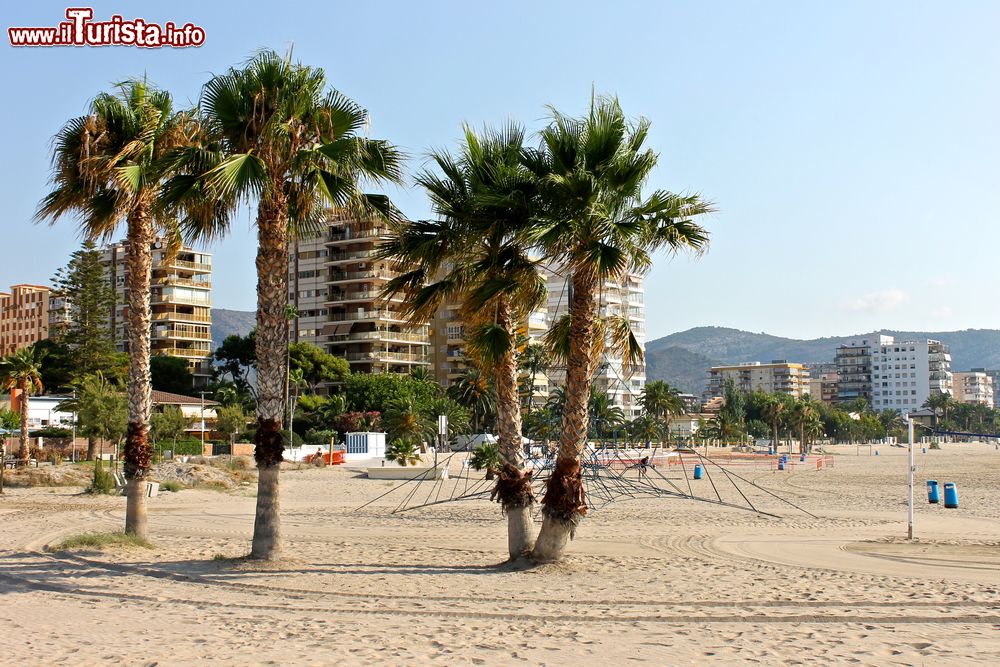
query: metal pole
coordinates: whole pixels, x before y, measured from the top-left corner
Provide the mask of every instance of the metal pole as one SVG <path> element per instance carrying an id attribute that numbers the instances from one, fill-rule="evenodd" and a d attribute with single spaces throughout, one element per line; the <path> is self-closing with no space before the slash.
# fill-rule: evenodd
<path id="1" fill-rule="evenodd" d="M 912 418 L 908 415 L 907 419 L 908 423 L 908 517 L 908 540 L 913 540 L 913 484 L 914 462 L 913 444 L 914 438 L 914 423 Z"/>
<path id="2" fill-rule="evenodd" d="M 205 401 L 204 397 L 206 392 L 200 392 L 201 400 L 201 455 L 204 456 L 205 446 L 205 420 L 204 411 Z"/>

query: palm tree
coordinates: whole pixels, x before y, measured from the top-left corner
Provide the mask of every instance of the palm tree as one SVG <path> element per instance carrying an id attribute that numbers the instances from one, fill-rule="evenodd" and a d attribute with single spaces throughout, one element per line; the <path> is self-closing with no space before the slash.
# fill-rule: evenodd
<path id="1" fill-rule="evenodd" d="M 778 449 L 779 433 L 779 428 L 785 417 L 791 410 L 790 403 L 787 396 L 782 394 L 768 394 L 765 402 L 763 408 L 764 415 L 771 427 L 772 431 L 772 447 L 776 453 Z"/>
<path id="2" fill-rule="evenodd" d="M 496 390 L 493 378 L 474 363 L 470 363 L 458 380 L 449 386 L 447 390 L 447 396 L 469 410 L 472 416 L 472 429 L 475 434 L 483 433 L 491 416 L 496 412 L 497 402 Z"/>
<path id="3" fill-rule="evenodd" d="M 289 238 L 316 231 L 328 207 L 357 217 L 397 219 L 397 214 L 386 196 L 365 194 L 359 186 L 360 179 L 375 183 L 400 181 L 401 154 L 389 143 L 360 136 L 369 119 L 366 111 L 337 91 L 328 89 L 324 70 L 295 63 L 269 50 L 257 54 L 244 66 L 213 77 L 204 87 L 199 106 L 197 146 L 174 154 L 171 165 L 179 173 L 167 185 L 164 198 L 180 210 L 182 227 L 192 239 L 224 236 L 241 204 L 256 205 L 257 253 L 257 316 L 256 339 L 257 381 L 255 456 L 259 472 L 257 503 L 251 557 L 270 561 L 280 557 L 282 546 L 279 507 L 279 474 L 283 453 L 282 421 L 288 329 L 286 315 Z"/>
<path id="4" fill-rule="evenodd" d="M 790 415 L 791 421 L 799 431 L 800 453 L 805 454 L 808 450 L 807 435 L 811 432 L 815 431 L 815 425 L 819 418 L 818 412 L 816 407 L 812 400 L 807 396 L 805 396 L 796 401 L 793 405 Z"/>
<path id="5" fill-rule="evenodd" d="M 19 450 L 18 455 L 19 465 L 26 465 L 29 457 L 28 438 L 28 417 L 29 395 L 33 393 L 41 392 L 43 388 L 41 374 L 41 353 L 33 346 L 26 348 L 22 348 L 0 361 L 0 388 L 4 391 L 18 390 L 19 394 L 19 417 L 20 423 Z"/>
<path id="6" fill-rule="evenodd" d="M 529 233 L 535 213 L 535 178 L 522 164 L 525 131 L 514 123 L 500 130 L 486 129 L 480 135 L 466 125 L 457 157 L 443 151 L 431 154 L 438 173 L 424 170 L 416 180 L 429 194 L 439 220 L 412 223 L 397 230 L 384 249 L 383 256 L 414 267 L 387 285 L 386 296 L 402 293 L 410 295 L 403 312 L 413 321 L 427 321 L 444 302 L 456 303 L 466 328 L 470 356 L 494 378 L 500 454 L 503 460 L 497 479 L 495 495 L 508 519 L 508 540 L 511 559 L 529 552 L 533 542 L 530 507 L 534 501 L 529 473 L 525 473 L 518 382 L 518 328 L 532 311 L 542 306 L 548 293 L 532 254 L 533 244 Z"/>
<path id="7" fill-rule="evenodd" d="M 551 124 L 541 131 L 542 145 L 538 150 L 526 152 L 525 162 L 540 180 L 541 198 L 546 207 L 536 237 L 541 248 L 570 278 L 569 310 L 571 331 L 566 376 L 567 397 L 557 460 L 543 499 L 544 519 L 533 556 L 541 561 L 559 559 L 586 510 L 580 463 L 587 439 L 587 403 L 589 397 L 600 287 L 605 281 L 620 279 L 630 271 L 644 271 L 651 263 L 651 253 L 657 249 L 702 251 L 707 247 L 708 233 L 691 219 L 712 209 L 696 195 L 682 196 L 659 190 L 644 198 L 640 191 L 657 162 L 657 154 L 644 146 L 650 122 L 629 123 L 616 99 L 593 98 L 587 117 L 572 118 L 553 110 Z"/>
<path id="8" fill-rule="evenodd" d="M 127 387 L 128 423 L 124 456 L 124 472 L 128 481 L 125 531 L 145 539 L 149 535 L 144 490 L 151 463 L 152 449 L 148 441 L 151 409 L 150 338 L 150 286 L 152 259 L 151 245 L 158 230 L 169 229 L 170 249 L 175 251 L 178 244 L 174 226 L 157 205 L 164 174 L 162 160 L 167 153 L 187 143 L 188 116 L 174 112 L 170 94 L 148 85 L 145 81 L 132 80 L 119 85 L 116 94 L 100 93 L 91 104 L 90 114 L 70 120 L 54 138 L 52 190 L 41 202 L 35 219 L 55 221 L 68 212 L 78 214 L 85 239 L 110 238 L 123 220 L 126 224 L 126 334 L 129 363 Z"/>
<path id="9" fill-rule="evenodd" d="M 625 424 L 624 412 L 620 406 L 613 405 L 609 396 L 595 387 L 591 387 L 591 395 L 588 405 L 588 411 L 591 426 L 596 437 L 604 439 L 617 428 Z"/>
<path id="10" fill-rule="evenodd" d="M 426 441 L 434 439 L 436 432 L 436 423 L 420 411 L 413 397 L 406 397 L 393 400 L 386 406 L 386 410 L 383 416 L 383 423 L 388 435 L 391 440 L 401 440 L 416 443 L 422 452 L 426 451 Z"/>
<path id="11" fill-rule="evenodd" d="M 933 420 L 935 428 L 937 427 L 939 410 L 943 416 L 941 417 L 942 421 L 947 421 L 948 415 L 948 411 L 954 401 L 949 393 L 933 393 L 927 398 L 922 407 L 933 410 Z"/>
<path id="12" fill-rule="evenodd" d="M 640 397 L 640 402 L 644 412 L 654 418 L 662 420 L 669 424 L 670 417 L 685 414 L 685 405 L 679 394 L 678 390 L 672 387 L 665 381 L 654 380 L 647 383 L 644 388 Z M 649 447 L 651 442 L 647 441 L 645 446 Z"/>

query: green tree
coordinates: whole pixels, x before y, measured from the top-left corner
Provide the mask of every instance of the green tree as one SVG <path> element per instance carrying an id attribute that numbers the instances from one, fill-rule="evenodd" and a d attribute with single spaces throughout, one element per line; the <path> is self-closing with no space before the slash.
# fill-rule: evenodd
<path id="1" fill-rule="evenodd" d="M 386 373 L 382 374 L 352 373 L 345 381 L 343 392 L 348 410 L 363 412 L 385 412 L 391 402 L 398 399 L 413 398 L 418 405 L 425 405 L 438 395 L 438 385 L 425 382 L 407 375 Z"/>
<path id="2" fill-rule="evenodd" d="M 187 425 L 187 420 L 178 406 L 166 406 L 162 411 L 154 412 L 151 416 L 151 438 L 158 444 L 165 440 L 173 441 L 173 451 L 176 451 L 177 438 L 184 435 Z"/>
<path id="3" fill-rule="evenodd" d="M 9 392 L 16 390 L 19 394 L 19 449 L 18 453 L 19 465 L 26 465 L 29 456 L 28 441 L 28 422 L 29 396 L 34 393 L 40 393 L 43 389 L 41 374 L 41 361 L 39 352 L 32 347 L 18 349 L 12 354 L 0 361 L 0 390 Z"/>
<path id="4" fill-rule="evenodd" d="M 259 472 L 256 516 L 251 557 L 273 561 L 280 557 L 282 547 L 279 507 L 279 473 L 284 445 L 282 430 L 288 333 L 287 311 L 289 239 L 315 230 L 328 207 L 363 218 L 399 218 L 386 196 L 365 194 L 358 183 L 400 182 L 401 155 L 391 144 L 364 136 L 369 114 L 345 96 L 329 88 L 323 70 L 299 64 L 272 51 L 262 51 L 243 66 L 213 77 L 204 87 L 199 110 L 198 146 L 176 154 L 171 164 L 181 173 L 167 187 L 166 198 L 182 212 L 182 225 L 192 238 L 209 238 L 224 235 L 241 207 L 255 204 L 257 237 L 257 364 L 255 454 Z"/>
<path id="5" fill-rule="evenodd" d="M 393 461 L 402 466 L 415 465 L 419 463 L 421 459 L 417 444 L 410 440 L 403 439 L 392 441 L 386 448 L 385 459 Z"/>
<path id="6" fill-rule="evenodd" d="M 52 190 L 40 203 L 37 218 L 55 221 L 67 212 L 79 214 L 84 238 L 93 240 L 111 235 L 123 220 L 126 224 L 126 334 L 130 360 L 127 386 L 128 402 L 128 433 L 125 447 L 124 470 L 128 480 L 125 531 L 144 539 L 148 536 L 145 485 L 151 461 L 148 433 L 151 408 L 150 349 L 152 244 L 158 228 L 175 230 L 169 217 L 161 213 L 157 204 L 164 175 L 162 157 L 185 142 L 186 115 L 174 113 L 170 94 L 153 88 L 144 81 L 132 80 L 119 85 L 116 94 L 100 93 L 92 101 L 89 115 L 71 119 L 54 138 Z M 178 237 L 170 234 L 172 248 Z"/>
<path id="7" fill-rule="evenodd" d="M 127 400 L 118 383 L 108 380 L 101 372 L 84 377 L 78 385 L 76 398 L 60 404 L 59 408 L 63 410 L 71 410 L 76 413 L 79 424 L 79 432 L 86 437 L 98 438 L 101 443 L 99 458 L 103 458 L 103 444 L 111 440 L 117 444 L 127 435 Z"/>
<path id="8" fill-rule="evenodd" d="M 586 446 L 589 396 L 600 284 L 623 278 L 628 271 L 644 270 L 651 264 L 651 253 L 659 249 L 702 251 L 707 245 L 708 233 L 692 219 L 711 210 L 711 206 L 696 196 L 680 196 L 659 190 L 646 197 L 640 192 L 657 162 L 657 154 L 644 146 L 650 126 L 646 119 L 630 124 L 616 99 L 594 97 L 587 117 L 573 118 L 553 110 L 551 124 L 541 131 L 542 147 L 526 154 L 526 162 L 542 183 L 541 196 L 546 210 L 536 236 L 540 247 L 570 278 L 571 293 L 569 301 L 570 331 L 566 378 L 566 400 L 558 458 L 543 499 L 544 521 L 533 553 L 537 560 L 561 559 L 568 541 L 586 511 L 580 460 Z"/>
<path id="9" fill-rule="evenodd" d="M 677 390 L 664 381 L 655 380 L 647 382 L 640 397 L 640 403 L 645 414 L 653 418 L 668 424 L 671 417 L 685 414 L 685 405 Z M 646 446 L 650 446 L 650 441 L 646 441 Z"/>
<path id="10" fill-rule="evenodd" d="M 226 439 L 231 444 L 235 443 L 235 438 L 246 429 L 249 419 L 242 407 L 238 404 L 226 406 L 219 406 L 216 410 L 216 428 Z"/>
<path id="11" fill-rule="evenodd" d="M 926 400 L 922 407 L 927 408 L 933 411 L 932 421 L 935 428 L 937 428 L 938 418 L 939 413 L 943 421 L 947 421 L 949 409 L 953 406 L 954 402 L 950 394 L 946 393 L 932 393 Z"/>
<path id="12" fill-rule="evenodd" d="M 334 383 L 343 382 L 350 373 L 349 364 L 346 359 L 329 354 L 316 345 L 305 343 L 291 343 L 289 352 L 290 369 L 301 371 L 303 380 L 311 392 L 315 392 L 321 383 Z"/>
<path id="13" fill-rule="evenodd" d="M 59 269 L 53 278 L 53 297 L 63 300 L 63 317 L 50 333 L 50 337 L 67 347 L 69 360 L 77 377 L 81 377 L 98 371 L 108 374 L 114 366 L 115 350 L 114 336 L 109 315 L 115 307 L 115 289 L 104 272 L 101 252 L 92 239 L 86 239 L 81 249 L 74 252 L 67 266 Z"/>
<path id="14" fill-rule="evenodd" d="M 469 365 L 456 382 L 449 386 L 447 391 L 448 397 L 453 399 L 468 410 L 472 417 L 472 428 L 475 433 L 482 433 L 492 421 L 496 411 L 497 402 L 495 385 L 491 376 L 484 372 L 482 368 L 473 363 Z"/>
<path id="15" fill-rule="evenodd" d="M 469 464 L 474 470 L 481 471 L 486 470 L 486 480 L 494 479 L 496 475 L 502 467 L 502 460 L 498 444 L 494 443 L 482 443 L 473 449 L 472 453 L 469 459 Z"/>
<path id="16" fill-rule="evenodd" d="M 418 446 L 421 451 L 426 451 L 426 442 L 434 439 L 437 429 L 437 425 L 426 413 L 422 412 L 413 397 L 406 397 L 391 402 L 383 416 L 383 422 L 390 440 L 412 442 Z"/>
<path id="17" fill-rule="evenodd" d="M 217 363 L 216 370 L 217 377 L 227 379 L 241 393 L 245 393 L 255 398 L 254 389 L 250 381 L 251 374 L 256 368 L 256 328 L 246 336 L 241 336 L 234 334 L 226 337 L 214 353 L 214 357 Z"/>
<path id="18" fill-rule="evenodd" d="M 156 390 L 184 395 L 190 394 L 194 385 L 194 377 L 186 360 L 182 358 L 164 355 L 153 355 L 150 360 L 150 365 L 152 388 Z"/>

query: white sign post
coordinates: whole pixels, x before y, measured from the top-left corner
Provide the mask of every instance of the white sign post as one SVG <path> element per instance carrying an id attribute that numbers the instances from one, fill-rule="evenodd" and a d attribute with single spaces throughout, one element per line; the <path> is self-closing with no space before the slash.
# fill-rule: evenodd
<path id="1" fill-rule="evenodd" d="M 445 415 L 438 415 L 438 442 L 435 448 L 434 466 L 437 467 L 438 463 L 438 452 L 443 446 L 447 438 L 448 428 L 448 417 Z"/>
<path id="2" fill-rule="evenodd" d="M 913 540 L 913 488 L 914 460 L 914 423 L 912 417 L 907 415 L 908 429 L 908 540 Z"/>

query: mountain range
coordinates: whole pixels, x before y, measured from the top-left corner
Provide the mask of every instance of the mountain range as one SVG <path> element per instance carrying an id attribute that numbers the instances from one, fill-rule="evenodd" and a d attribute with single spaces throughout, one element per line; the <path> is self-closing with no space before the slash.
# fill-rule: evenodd
<path id="1" fill-rule="evenodd" d="M 756 361 L 767 362 L 780 359 L 792 362 L 812 363 L 833 362 L 837 346 L 851 339 L 862 337 L 871 333 L 840 337 L 830 337 L 802 340 L 740 330 L 731 328 L 706 326 L 693 328 L 646 342 L 647 380 L 665 380 L 682 391 L 700 396 L 705 387 L 708 369 L 712 366 Z M 950 345 L 953 370 L 967 370 L 973 368 L 1000 369 L 1000 329 L 969 329 L 949 332 L 909 332 L 884 330 L 879 333 L 894 336 L 897 340 L 918 339 L 934 339 Z M 255 312 L 213 308 L 212 313 L 212 329 L 213 349 L 217 348 L 228 335 L 247 335 L 255 324 Z"/>
<path id="2" fill-rule="evenodd" d="M 873 334 L 869 333 L 840 337 L 828 337 L 804 340 L 788 338 L 721 327 L 698 327 L 646 342 L 647 380 L 665 380 L 682 391 L 699 395 L 704 391 L 708 368 L 714 365 L 730 365 L 745 362 L 783 360 L 806 363 L 833 362 L 837 346 L 849 340 Z M 1000 330 L 986 329 L 969 329 L 960 331 L 940 332 L 911 332 L 883 330 L 878 333 L 893 336 L 898 340 L 927 339 L 939 340 L 951 348 L 953 370 L 967 370 L 973 368 L 1000 368 Z"/>

